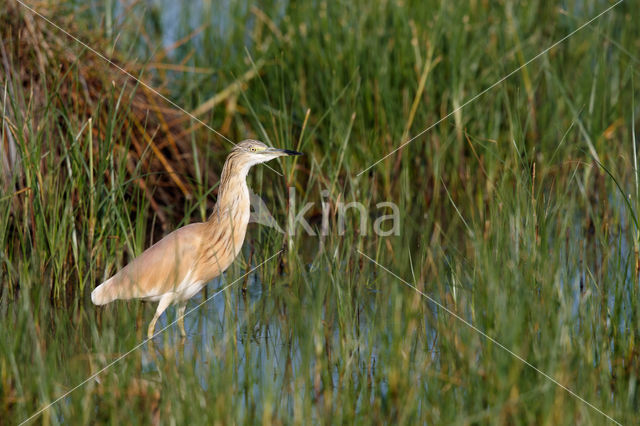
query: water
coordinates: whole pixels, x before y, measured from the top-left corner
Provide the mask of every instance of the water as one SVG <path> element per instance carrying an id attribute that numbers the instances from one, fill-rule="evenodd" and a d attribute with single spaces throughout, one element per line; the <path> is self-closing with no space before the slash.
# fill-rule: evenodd
<path id="1" fill-rule="evenodd" d="M 181 359 L 195 363 L 196 371 L 206 371 L 205 364 L 208 360 L 208 356 L 201 356 L 211 353 L 222 344 L 223 348 L 235 332 L 238 350 L 242 354 L 248 341 L 251 345 L 251 338 L 267 337 L 250 333 L 241 320 L 232 325 L 226 320 L 230 315 L 239 318 L 252 311 L 263 296 L 263 290 L 256 273 L 248 277 L 246 292 L 242 292 L 243 279 L 221 293 L 216 295 L 222 289 L 230 283 L 218 278 L 207 284 L 207 300 L 203 290 L 189 301 L 184 319 L 187 336 L 183 339 L 175 322 L 176 306 L 170 308 L 160 317 L 156 326 L 156 332 L 171 324 L 169 328 L 154 339 L 153 343 L 144 346 L 142 358 L 143 371 L 151 372 L 158 369 L 157 360 L 167 348 L 178 350 Z M 268 336 L 273 342 L 281 342 L 279 330 L 275 328 L 275 333 Z M 206 378 L 201 375 L 201 385 L 206 389 Z M 256 350 L 263 350 L 260 345 L 256 345 Z"/>

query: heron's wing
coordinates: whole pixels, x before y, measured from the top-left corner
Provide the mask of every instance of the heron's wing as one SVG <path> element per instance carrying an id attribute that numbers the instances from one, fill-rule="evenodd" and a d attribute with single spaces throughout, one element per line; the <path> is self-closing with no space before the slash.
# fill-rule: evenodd
<path id="1" fill-rule="evenodd" d="M 113 282 L 112 286 L 115 298 L 122 299 L 155 297 L 174 290 L 185 278 L 189 273 L 197 257 L 206 227 L 204 223 L 196 223 L 181 228 L 171 233 L 146 250 L 132 261 L 112 278 Z"/>

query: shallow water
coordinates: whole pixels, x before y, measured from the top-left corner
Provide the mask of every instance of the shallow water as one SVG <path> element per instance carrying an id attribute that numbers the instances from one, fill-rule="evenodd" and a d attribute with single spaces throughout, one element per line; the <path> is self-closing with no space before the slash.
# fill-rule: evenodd
<path id="1" fill-rule="evenodd" d="M 221 293 L 214 295 L 230 283 L 218 278 L 208 283 L 206 287 L 207 299 L 204 290 L 199 292 L 188 302 L 184 320 L 187 336 L 182 339 L 176 320 L 176 307 L 172 305 L 159 319 L 156 326 L 156 334 L 170 324 L 169 328 L 153 339 L 153 343 L 144 345 L 142 359 L 143 371 L 153 371 L 157 369 L 155 358 L 168 348 L 178 351 L 181 359 L 195 362 L 197 370 L 204 371 L 203 360 L 208 360 L 206 354 L 212 352 L 214 345 L 226 344 L 233 325 L 228 325 L 225 319 L 230 308 L 234 316 L 239 317 L 256 305 L 263 295 L 262 286 L 255 273 L 249 277 L 245 294 L 241 291 L 242 280 Z M 248 340 L 248 333 L 238 321 L 234 331 L 238 339 L 237 345 L 240 352 L 244 352 L 244 346 Z M 274 334 L 268 336 L 271 340 L 280 341 L 277 329 Z M 205 380 L 201 382 L 205 387 Z"/>

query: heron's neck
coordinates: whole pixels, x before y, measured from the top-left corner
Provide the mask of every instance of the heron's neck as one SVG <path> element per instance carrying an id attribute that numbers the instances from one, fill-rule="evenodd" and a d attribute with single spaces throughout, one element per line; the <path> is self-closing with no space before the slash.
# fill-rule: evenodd
<path id="1" fill-rule="evenodd" d="M 237 176 L 230 179 L 225 185 L 221 184 L 218 194 L 218 199 L 216 205 L 222 208 L 235 208 L 242 204 L 246 201 L 248 209 L 249 193 L 245 177 L 237 177 Z"/>
<path id="2" fill-rule="evenodd" d="M 249 193 L 246 179 L 250 166 L 241 165 L 237 165 L 232 161 L 227 161 L 224 166 L 221 176 L 217 202 L 212 217 L 217 214 L 227 214 L 231 213 L 234 217 L 238 214 L 248 214 L 250 210 Z"/>
<path id="3" fill-rule="evenodd" d="M 228 159 L 223 169 L 218 194 L 218 199 L 213 211 L 207 222 L 210 241 L 216 244 L 221 241 L 225 241 L 225 246 L 220 248 L 218 255 L 229 254 L 233 258 L 238 255 L 242 247 L 250 217 L 250 199 L 246 179 L 249 167 L 236 169 L 229 167 Z"/>

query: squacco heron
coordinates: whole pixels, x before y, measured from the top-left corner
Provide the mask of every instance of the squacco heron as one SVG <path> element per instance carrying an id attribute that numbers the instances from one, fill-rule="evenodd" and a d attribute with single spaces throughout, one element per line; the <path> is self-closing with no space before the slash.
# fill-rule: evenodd
<path id="1" fill-rule="evenodd" d="M 184 316 L 187 301 L 201 290 L 209 281 L 223 273 L 238 255 L 244 240 L 250 215 L 250 201 L 246 177 L 251 166 L 283 156 L 302 155 L 298 152 L 268 147 L 259 141 L 245 140 L 234 147 L 228 156 L 223 167 L 217 201 L 212 214 L 206 222 L 190 224 L 171 233 L 146 250 L 113 276 L 95 288 L 91 294 L 91 300 L 96 305 L 103 305 L 118 299 L 139 299 L 159 302 L 154 316 L 148 327 L 147 335 L 149 339 L 153 337 L 157 320 L 172 302 L 178 304 L 177 317 L 181 335 L 185 337 Z"/>

